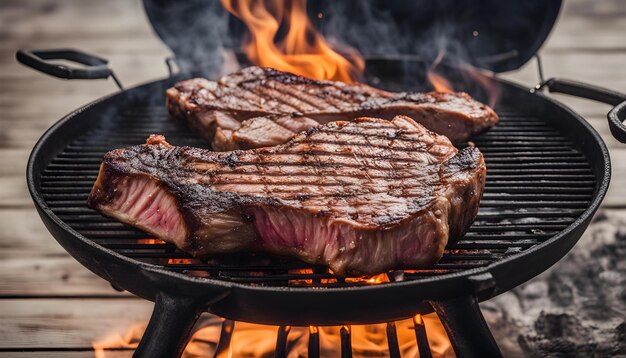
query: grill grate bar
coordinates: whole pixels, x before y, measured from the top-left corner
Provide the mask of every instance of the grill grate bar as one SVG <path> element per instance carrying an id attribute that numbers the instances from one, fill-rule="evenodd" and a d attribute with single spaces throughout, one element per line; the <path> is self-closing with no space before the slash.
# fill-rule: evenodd
<path id="1" fill-rule="evenodd" d="M 108 241 L 101 244 L 110 248 L 123 249 L 121 248 L 134 249 L 156 249 L 167 248 L 166 244 L 145 244 L 137 243 L 137 240 L 151 239 L 145 235 L 147 234 L 135 229 L 121 230 L 86 230 L 74 228 L 84 236 L 89 237 L 95 241 L 100 243 L 103 238 Z M 559 231 L 546 231 L 539 229 L 527 229 L 533 232 L 521 233 L 523 232 L 515 233 L 503 230 L 495 230 L 490 233 L 486 233 L 483 231 L 469 231 L 465 236 L 465 240 L 472 240 L 476 239 L 485 240 L 495 240 L 499 241 L 549 238 Z M 111 240 L 117 241 L 122 240 L 133 240 L 133 242 L 107 242 Z"/>
<path id="2" fill-rule="evenodd" d="M 413 320 L 419 355 L 420 358 L 432 358 L 432 354 L 430 349 L 427 335 L 424 323 L 421 315 L 417 315 L 413 317 Z"/>
<path id="3" fill-rule="evenodd" d="M 280 357 L 286 357 L 287 355 L 287 338 L 291 328 L 290 326 L 280 326 L 278 329 L 276 346 L 275 353 L 275 357 L 279 358 Z"/>
<path id="4" fill-rule="evenodd" d="M 523 211 L 511 210 L 511 209 L 495 212 L 490 209 L 494 208 L 483 208 L 478 212 L 477 220 L 499 220 L 525 218 L 542 218 L 546 219 L 559 218 L 569 218 L 573 219 L 581 214 L 585 210 L 566 208 L 561 209 L 551 208 L 529 208 Z M 102 216 L 102 215 L 91 209 L 85 208 L 68 207 L 70 208 L 55 208 L 54 211 L 60 219 L 69 222 L 81 222 L 85 221 L 102 222 L 107 222 L 111 220 Z"/>
<path id="5" fill-rule="evenodd" d="M 556 150 L 540 152 L 527 151 L 518 152 L 514 153 L 520 158 L 533 157 L 528 160 L 579 160 L 584 161 L 585 157 L 574 151 L 564 149 L 560 151 Z M 61 162 L 71 162 L 75 163 L 81 161 L 73 161 L 69 159 L 75 159 L 95 161 L 101 161 L 103 156 L 109 151 L 93 152 L 71 151 L 67 151 L 58 155 L 57 159 L 53 161 L 54 163 Z M 488 153 L 484 153 L 485 157 L 497 160 L 496 158 L 510 159 L 511 150 L 495 151 Z"/>
<path id="6" fill-rule="evenodd" d="M 401 357 L 398 340 L 396 326 L 394 322 L 389 322 L 386 326 L 386 331 L 389 353 L 390 358 L 399 358 Z"/>
<path id="7" fill-rule="evenodd" d="M 219 339 L 214 353 L 214 357 L 224 357 L 228 355 L 230 348 L 230 344 L 232 336 L 235 326 L 235 322 L 227 319 L 222 322 L 222 325 Z"/>
<path id="8" fill-rule="evenodd" d="M 319 358 L 320 356 L 320 347 L 319 334 L 319 330 L 317 327 L 311 326 L 309 329 L 308 358 Z"/>
<path id="9" fill-rule="evenodd" d="M 573 193 L 558 187 L 542 191 L 538 188 L 532 191 L 523 188 L 517 189 L 513 188 L 501 190 L 485 190 L 482 200 L 487 200 L 507 202 L 517 200 L 549 200 L 574 201 L 590 199 L 592 196 L 586 188 L 576 188 Z M 69 205 L 83 205 L 86 201 L 92 187 L 44 187 L 42 191 L 44 198 L 50 201 L 50 204 L 57 203 L 61 203 Z M 583 189 L 588 194 L 578 193 Z"/>
<path id="10" fill-rule="evenodd" d="M 587 207 L 595 190 L 595 178 L 584 155 L 576 149 L 574 143 L 540 119 L 512 113 L 501 114 L 501 123 L 474 141 L 484 154 L 488 169 L 485 192 L 477 219 L 463 239 L 448 245 L 440 262 L 431 268 L 422 270 L 406 270 L 399 276 L 404 280 L 418 280 L 487 265 L 508 256 L 516 254 L 545 241 L 570 225 Z M 263 254 L 227 256 L 202 262 L 178 250 L 174 245 L 157 240 L 143 232 L 105 217 L 87 207 L 85 202 L 97 175 L 102 157 L 107 151 L 123 146 L 143 143 L 150 133 L 162 133 L 175 144 L 207 147 L 206 142 L 196 136 L 181 122 L 170 121 L 165 111 L 159 107 L 140 107 L 120 115 L 105 127 L 98 128 L 76 139 L 47 166 L 41 178 L 41 191 L 48 205 L 59 217 L 84 236 L 105 247 L 137 260 L 165 267 L 170 270 L 198 277 L 209 277 L 226 281 L 267 285 L 281 285 L 339 287 L 370 284 L 365 280 L 337 277 L 321 266 L 312 266 L 296 260 L 276 259 Z M 421 352 L 429 352 L 424 326 L 414 319 L 416 338 Z M 315 327 L 310 327 L 309 356 L 319 356 L 319 333 Z M 397 334 L 393 325 L 387 325 L 387 332 L 390 355 L 396 356 Z M 282 348 L 290 328 L 281 326 L 277 338 L 277 349 Z M 347 347 L 350 342 L 350 328 L 345 326 L 342 330 L 342 343 Z M 225 328 L 232 334 L 232 325 L 225 321 L 222 329 L 227 341 L 231 339 Z"/>
<path id="11" fill-rule="evenodd" d="M 341 353 L 341 358 L 352 358 L 352 349 L 351 334 L 351 330 L 350 326 L 343 326 L 340 330 Z"/>
<path id="12" fill-rule="evenodd" d="M 563 222 L 559 221 L 552 222 L 544 221 L 532 224 L 524 223 L 509 223 L 503 224 L 487 222 L 482 222 L 478 221 L 474 225 L 470 227 L 469 231 L 513 231 L 529 229 L 552 229 L 559 230 L 567 226 L 568 221 Z M 132 227 L 117 221 L 100 216 L 104 221 L 96 222 L 81 222 L 73 223 L 72 226 L 75 229 L 90 229 L 94 230 L 101 229 L 109 230 L 120 229 L 127 230 Z"/>
<path id="13" fill-rule="evenodd" d="M 486 180 L 489 183 L 496 181 L 508 182 L 508 183 L 512 184 L 524 183 L 529 184 L 535 181 L 541 181 L 542 183 L 548 181 L 557 181 L 555 182 L 563 181 L 565 185 L 575 185 L 578 183 L 584 183 L 590 187 L 593 188 L 595 184 L 595 176 L 587 173 L 573 174 L 557 174 L 553 173 L 545 174 L 528 174 L 519 172 L 514 175 L 497 174 L 490 171 L 488 172 Z"/>

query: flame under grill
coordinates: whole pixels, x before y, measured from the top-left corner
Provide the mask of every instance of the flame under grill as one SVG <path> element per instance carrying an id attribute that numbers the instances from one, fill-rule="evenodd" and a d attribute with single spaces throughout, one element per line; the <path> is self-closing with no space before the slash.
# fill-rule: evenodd
<path id="1" fill-rule="evenodd" d="M 416 280 L 484 266 L 525 250 L 552 237 L 574 222 L 589 206 L 594 194 L 595 177 L 588 161 L 572 142 L 543 120 L 500 109 L 500 124 L 474 141 L 484 154 L 488 169 L 486 189 L 476 221 L 462 240 L 448 246 L 441 261 L 429 269 L 397 271 L 388 274 L 389 281 Z M 57 216 L 79 233 L 99 244 L 131 258 L 197 277 L 209 277 L 220 280 L 270 286 L 317 286 L 334 287 L 364 285 L 388 281 L 383 279 L 336 277 L 323 267 L 312 266 L 296 260 L 281 259 L 262 254 L 231 255 L 204 262 L 196 260 L 171 245 L 154 239 L 141 231 L 102 216 L 86 206 L 86 199 L 96 178 L 103 154 L 111 149 L 143 143 L 149 134 L 162 133 L 172 144 L 207 147 L 206 142 L 196 137 L 183 123 L 171 121 L 162 106 L 129 108 L 107 121 L 103 125 L 75 138 L 45 169 L 41 178 L 41 192 L 46 203 Z"/>

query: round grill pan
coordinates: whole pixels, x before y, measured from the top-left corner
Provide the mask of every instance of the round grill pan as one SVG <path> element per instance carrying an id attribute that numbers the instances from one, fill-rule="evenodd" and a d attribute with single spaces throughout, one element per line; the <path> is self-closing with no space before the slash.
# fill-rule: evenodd
<path id="1" fill-rule="evenodd" d="M 50 128 L 37 143 L 30 157 L 27 170 L 28 186 L 36 207 L 45 225 L 61 245 L 82 264 L 117 287 L 158 303 L 152 318 L 166 320 L 161 326 L 171 330 L 190 330 L 194 316 L 205 310 L 229 319 L 276 325 L 329 325 L 360 324 L 398 320 L 438 308 L 431 302 L 444 302 L 462 297 L 484 300 L 515 287 L 542 272 L 566 254 L 584 232 L 606 193 L 610 178 L 610 161 L 607 149 L 597 132 L 580 116 L 561 104 L 536 91 L 494 78 L 501 91 L 501 99 L 496 109 L 502 120 L 496 127 L 473 140 L 484 154 L 488 169 L 486 189 L 477 219 L 463 239 L 447 247 L 443 259 L 430 269 L 389 272 L 383 283 L 367 278 L 333 276 L 324 268 L 262 254 L 231 255 L 200 262 L 142 232 L 102 216 L 86 206 L 86 200 L 105 152 L 116 148 L 140 144 L 152 133 L 164 134 L 171 144 L 206 147 L 206 143 L 178 121 L 170 121 L 164 106 L 164 91 L 182 77 L 173 77 L 119 92 L 91 103 L 67 115 Z M 621 98 L 570 82 L 553 80 L 545 85 L 552 90 L 590 97 L 616 104 Z M 403 87 L 390 76 L 381 80 L 380 86 L 419 90 Z M 611 114 L 616 124 L 624 113 L 622 104 Z M 151 324 L 147 334 L 155 338 L 158 329 Z M 191 317 L 187 323 L 175 316 Z"/>

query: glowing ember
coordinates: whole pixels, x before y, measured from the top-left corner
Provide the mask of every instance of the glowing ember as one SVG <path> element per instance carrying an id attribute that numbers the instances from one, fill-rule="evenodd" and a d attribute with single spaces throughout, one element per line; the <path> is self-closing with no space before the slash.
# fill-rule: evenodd
<path id="1" fill-rule="evenodd" d="M 331 48 L 310 22 L 306 12 L 306 0 L 221 0 L 224 7 L 232 14 L 240 19 L 246 24 L 251 36 L 244 49 L 248 57 L 253 63 L 265 67 L 270 67 L 317 79 L 323 79 L 336 80 L 351 83 L 362 74 L 364 67 L 364 62 L 361 56 L 353 49 L 345 49 L 344 53 L 350 54 L 350 61 Z M 286 35 L 276 43 L 274 41 L 282 24 L 287 30 Z"/>
<path id="2" fill-rule="evenodd" d="M 154 238 L 142 238 L 144 239 L 139 239 L 137 240 L 138 244 L 167 244 L 162 240 Z"/>
<path id="3" fill-rule="evenodd" d="M 345 282 L 354 283 L 360 283 L 375 284 L 386 283 L 390 282 L 388 275 L 384 273 L 379 275 L 371 276 L 367 276 L 355 278 L 347 278 L 346 277 Z"/>
<path id="4" fill-rule="evenodd" d="M 191 259 L 183 258 L 170 258 L 167 263 L 170 264 L 175 265 L 179 265 L 192 264 L 195 262 Z"/>
<path id="5" fill-rule="evenodd" d="M 300 275 L 310 275 L 314 274 L 312 269 L 291 269 L 287 271 L 289 274 Z M 313 280 L 311 279 L 298 279 L 294 280 L 289 280 L 289 283 L 295 285 L 309 285 L 313 284 Z"/>

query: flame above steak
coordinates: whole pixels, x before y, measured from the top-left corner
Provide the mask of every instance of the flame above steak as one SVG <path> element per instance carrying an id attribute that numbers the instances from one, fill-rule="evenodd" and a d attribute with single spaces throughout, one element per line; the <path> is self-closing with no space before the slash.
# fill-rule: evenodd
<path id="1" fill-rule="evenodd" d="M 306 10 L 306 0 L 221 0 L 222 4 L 230 13 L 243 21 L 246 25 L 250 33 L 250 40 L 245 46 L 245 51 L 249 59 L 254 63 L 263 67 L 269 67 L 316 79 L 324 79 L 342 81 L 348 83 L 354 82 L 363 72 L 365 64 L 362 58 L 354 49 L 345 49 L 350 53 L 349 60 L 331 48 L 324 38 L 315 28 L 309 19 Z M 282 25 L 287 27 L 287 33 L 275 44 L 275 40 Z"/>

